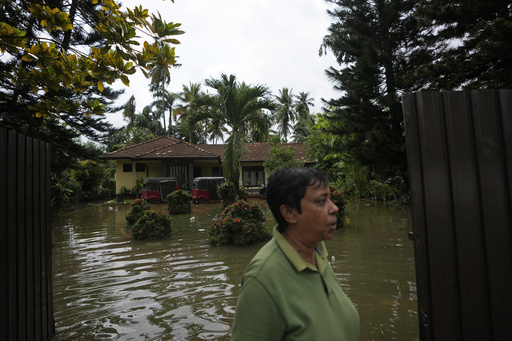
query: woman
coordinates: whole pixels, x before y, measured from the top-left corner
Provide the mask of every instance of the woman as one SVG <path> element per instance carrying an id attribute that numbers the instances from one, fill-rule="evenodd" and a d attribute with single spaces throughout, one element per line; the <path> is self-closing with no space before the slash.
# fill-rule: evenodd
<path id="1" fill-rule="evenodd" d="M 271 174 L 267 191 L 267 202 L 278 224 L 274 229 L 274 238 L 265 245 L 252 259 L 244 273 L 240 295 L 238 300 L 232 334 L 232 340 L 357 340 L 359 332 L 359 316 L 355 308 L 343 292 L 327 259 L 327 251 L 323 241 L 332 238 L 336 229 L 336 215 L 338 208 L 330 199 L 330 193 L 325 176 L 317 171 L 305 168 L 288 169 L 282 168 Z"/>

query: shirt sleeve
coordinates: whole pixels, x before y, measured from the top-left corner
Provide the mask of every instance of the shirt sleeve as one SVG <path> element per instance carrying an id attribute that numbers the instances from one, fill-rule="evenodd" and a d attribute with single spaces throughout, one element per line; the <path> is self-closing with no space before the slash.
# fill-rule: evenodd
<path id="1" fill-rule="evenodd" d="M 285 331 L 285 325 L 283 317 L 274 299 L 265 287 L 255 278 L 250 277 L 245 279 L 237 303 L 231 341 L 242 341 L 281 340 Z"/>

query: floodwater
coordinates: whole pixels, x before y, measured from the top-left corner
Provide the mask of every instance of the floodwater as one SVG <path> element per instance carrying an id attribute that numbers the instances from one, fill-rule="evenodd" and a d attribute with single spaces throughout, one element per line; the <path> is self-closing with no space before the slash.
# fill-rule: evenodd
<path id="1" fill-rule="evenodd" d="M 69 340 L 229 340 L 242 273 L 246 265 L 262 244 L 246 247 L 223 246 L 219 247 L 208 244 L 206 230 L 213 217 L 222 210 L 219 203 L 194 205 L 191 215 L 173 216 L 173 233 L 160 241 L 134 241 L 129 234 L 125 217 L 130 208 L 130 204 L 106 204 L 93 206 L 56 217 L 52 220 L 54 313 L 56 325 L 54 341 Z M 361 320 L 360 340 L 418 340 L 416 284 L 414 270 L 413 243 L 407 239 L 407 232 L 412 230 L 410 210 L 406 208 L 365 201 L 351 201 L 347 206 L 346 212 L 348 219 L 345 227 L 337 232 L 332 240 L 326 242 L 333 268 L 344 290 L 358 309 Z M 265 203 L 260 203 L 267 212 L 267 228 L 272 229 L 274 221 Z M 154 205 L 158 209 L 167 210 L 166 205 Z"/>

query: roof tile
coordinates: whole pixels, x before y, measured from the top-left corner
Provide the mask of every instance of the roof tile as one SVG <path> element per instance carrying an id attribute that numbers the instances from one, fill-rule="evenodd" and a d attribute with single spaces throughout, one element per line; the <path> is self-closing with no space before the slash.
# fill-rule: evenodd
<path id="1" fill-rule="evenodd" d="M 220 158 L 223 162 L 223 149 L 224 145 L 216 144 L 193 144 L 170 137 L 160 137 L 137 144 L 108 153 L 101 157 L 108 159 L 115 159 L 128 158 L 133 160 L 140 159 L 159 159 L 182 158 L 205 159 Z M 240 162 L 261 162 L 267 160 L 270 150 L 270 145 L 267 143 L 245 143 L 245 152 L 241 158 Z M 304 162 L 308 162 L 305 155 L 305 145 L 301 143 L 288 143 L 280 145 L 295 148 L 297 159 Z"/>

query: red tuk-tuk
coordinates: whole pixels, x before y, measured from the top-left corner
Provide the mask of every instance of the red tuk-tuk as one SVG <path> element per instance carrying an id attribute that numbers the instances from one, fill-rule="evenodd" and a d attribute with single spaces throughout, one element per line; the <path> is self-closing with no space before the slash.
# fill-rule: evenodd
<path id="1" fill-rule="evenodd" d="M 152 204 L 159 202 L 167 202 L 166 197 L 171 193 L 175 191 L 180 189 L 174 177 L 149 177 L 144 180 L 142 189 L 141 198 L 146 200 Z"/>
<path id="2" fill-rule="evenodd" d="M 219 200 L 218 188 L 221 184 L 225 182 L 225 177 L 196 177 L 193 181 L 191 193 L 193 198 L 194 202 L 199 203 L 204 203 L 208 201 L 215 200 Z"/>

